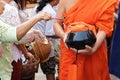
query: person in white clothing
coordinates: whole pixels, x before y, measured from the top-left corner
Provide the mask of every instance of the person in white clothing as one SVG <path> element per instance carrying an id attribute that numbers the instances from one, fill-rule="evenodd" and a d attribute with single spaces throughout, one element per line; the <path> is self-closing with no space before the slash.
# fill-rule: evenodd
<path id="1" fill-rule="evenodd" d="M 46 76 L 47 80 L 55 80 L 55 64 L 54 51 L 54 47 L 52 42 L 54 42 L 54 38 L 56 38 L 55 33 L 53 27 L 54 20 L 55 19 L 56 16 L 56 11 L 52 8 L 58 4 L 59 0 L 41 0 L 39 3 L 34 9 L 32 14 L 34 15 L 32 16 L 36 15 L 39 11 L 43 11 L 47 12 L 52 15 L 52 19 L 53 18 L 55 18 L 51 20 L 49 21 L 39 21 L 39 22 L 35 24 L 33 28 L 39 30 L 47 37 L 51 44 L 52 45 L 51 50 L 49 57 L 49 60 L 40 64 L 42 70 L 45 75 L 46 73 Z"/>

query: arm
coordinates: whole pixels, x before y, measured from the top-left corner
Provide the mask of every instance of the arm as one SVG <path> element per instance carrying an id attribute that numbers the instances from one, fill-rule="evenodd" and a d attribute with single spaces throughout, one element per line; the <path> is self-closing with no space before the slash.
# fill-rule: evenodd
<path id="1" fill-rule="evenodd" d="M 39 21 L 42 20 L 48 20 L 52 17 L 50 15 L 45 12 L 39 12 L 38 14 L 33 17 L 29 20 L 17 26 L 17 37 L 19 41 L 26 33 L 27 32 Z"/>
<path id="2" fill-rule="evenodd" d="M 114 6 L 113 5 L 109 7 L 104 11 L 96 22 L 95 24 L 97 28 L 98 29 L 99 29 L 96 36 L 97 40 L 93 47 L 92 48 L 86 45 L 86 48 L 82 50 L 79 50 L 79 53 L 86 54 L 92 54 L 96 52 L 100 47 L 106 39 L 106 37 L 111 36 L 113 29 L 114 17 L 113 16 L 114 10 Z"/>
<path id="3" fill-rule="evenodd" d="M 5 41 L 10 42 L 8 41 L 13 42 L 19 40 L 32 28 L 32 26 L 40 20 L 44 20 L 42 19 L 48 20 L 50 17 L 50 15 L 45 13 L 46 12 L 40 12 L 40 13 L 36 15 L 36 16 L 25 22 L 19 25 L 18 26 L 17 28 L 13 27 L 10 27 L 10 26 L 6 24 L 0 19 L 0 38 L 1 36 L 0 41 L 4 42 Z"/>
<path id="4" fill-rule="evenodd" d="M 12 32 L 15 37 L 15 34 L 18 40 L 19 40 L 34 26 L 32 25 L 36 25 L 34 24 L 41 20 L 49 20 L 51 17 L 48 13 L 44 12 L 39 12 L 38 14 L 33 17 L 29 20 L 17 26 L 16 31 L 15 28 L 11 28 L 9 27 L 11 26 L 7 25 L 1 20 L 0 21 L 1 25 L 0 23 L 1 27 L 0 26 L 1 31 L 0 34 L 1 34 L 3 38 L 3 35 L 6 39 L 7 37 L 6 36 L 10 37 L 8 36 L 11 36 L 11 33 L 9 33 L 11 29 L 14 31 Z M 0 2 L 0 13 L 1 15 L 4 9 L 5 4 L 1 1 Z M 2 30 L 3 27 L 5 30 Z M 10 41 L 9 38 L 8 41 Z M 4 35 L 5 33 L 5 36 Z"/>
<path id="5" fill-rule="evenodd" d="M 62 27 L 62 21 L 59 20 L 55 20 L 54 24 L 54 28 L 55 34 L 61 38 L 62 39 L 64 39 L 65 34 Z M 57 16 L 55 17 L 59 18 L 63 18 L 64 17 L 65 7 L 64 9 L 65 5 L 62 3 L 65 3 L 65 0 L 60 0 L 59 5 L 58 3 L 58 7 Z"/>
<path id="6" fill-rule="evenodd" d="M 23 53 L 26 58 L 28 58 L 30 63 L 33 62 L 34 58 L 35 59 L 33 55 L 31 55 L 33 54 L 29 52 L 26 48 L 24 44 L 18 44 L 17 46 Z"/>
<path id="7" fill-rule="evenodd" d="M 5 23 L 9 24 L 10 25 L 12 26 L 10 27 L 15 27 L 19 24 L 21 24 L 20 18 L 17 8 L 15 8 L 15 7 L 10 5 L 6 3 L 7 4 L 3 7 L 5 8 L 3 14 L 1 14 L 1 16 Z M 28 31 L 30 32 L 26 32 L 28 33 L 19 41 L 16 43 L 24 43 L 32 41 L 34 37 L 34 35 L 32 31 Z M 23 11 L 22 13 L 24 13 Z M 13 13 L 13 11 L 14 11 L 14 12 Z"/>

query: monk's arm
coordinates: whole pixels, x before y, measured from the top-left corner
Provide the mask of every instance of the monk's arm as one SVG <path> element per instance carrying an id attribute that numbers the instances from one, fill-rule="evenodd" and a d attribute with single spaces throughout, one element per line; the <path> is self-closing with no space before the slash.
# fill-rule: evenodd
<path id="1" fill-rule="evenodd" d="M 103 30 L 99 30 L 96 36 L 97 38 L 96 42 L 94 46 L 93 51 L 94 52 L 98 49 L 106 38 L 106 34 Z"/>
<path id="2" fill-rule="evenodd" d="M 64 39 L 64 36 L 65 34 L 60 24 L 56 22 L 54 24 L 54 30 L 56 35 L 62 39 Z"/>
<path id="3" fill-rule="evenodd" d="M 97 35 L 96 36 L 97 40 L 93 47 L 92 48 L 88 46 L 86 46 L 86 48 L 82 50 L 79 50 L 79 53 L 88 54 L 92 54 L 96 52 L 100 47 L 106 39 L 106 36 L 111 36 L 113 29 L 114 17 L 113 16 L 114 10 L 114 6 L 111 6 L 107 8 L 99 18 L 98 20 L 97 18 L 96 24 L 95 22 L 96 27 L 98 30 Z"/>
<path id="4" fill-rule="evenodd" d="M 64 33 L 62 25 L 62 21 L 58 20 L 55 20 L 54 27 L 55 34 L 61 38 L 61 39 L 65 39 L 64 38 L 65 33 Z M 63 5 L 64 1 L 65 0 L 60 0 L 59 5 L 58 3 L 58 7 L 57 16 L 55 17 L 59 18 L 63 18 L 64 16 L 65 9 L 64 8 L 64 3 Z"/>
<path id="5" fill-rule="evenodd" d="M 104 40 L 105 42 L 106 36 L 111 36 L 113 29 L 114 17 L 113 16 L 114 10 L 114 6 L 111 6 L 107 8 L 101 16 L 96 23 L 96 25 L 98 28 L 99 29 L 97 35 L 96 34 L 97 40 L 94 47 L 93 48 L 93 52 L 97 51 L 97 50 L 102 44 Z"/>

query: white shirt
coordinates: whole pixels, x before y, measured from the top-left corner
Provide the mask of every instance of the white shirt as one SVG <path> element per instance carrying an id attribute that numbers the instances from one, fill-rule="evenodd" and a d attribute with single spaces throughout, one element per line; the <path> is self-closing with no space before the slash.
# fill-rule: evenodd
<path id="1" fill-rule="evenodd" d="M 55 35 L 53 28 L 53 26 L 54 20 L 45 21 L 43 20 L 41 21 L 36 24 L 35 23 L 34 29 L 40 30 L 44 35 L 49 35 L 50 36 Z M 41 10 L 48 13 L 52 15 L 52 17 L 55 17 L 56 15 L 56 13 L 52 6 L 49 4 L 48 4 Z M 36 11 L 37 6 L 34 8 L 33 15 L 36 15 L 37 14 Z"/>
<path id="2" fill-rule="evenodd" d="M 39 22 L 35 24 L 33 28 L 41 31 L 44 35 L 48 36 L 52 36 L 56 34 L 55 33 L 53 27 L 54 20 L 45 21 L 43 20 L 41 21 L 39 21 Z M 56 13 L 52 6 L 49 4 L 48 4 L 41 10 L 50 14 L 51 14 L 52 17 L 56 17 Z M 52 38 L 48 39 L 51 41 L 52 48 L 51 49 L 50 57 L 53 57 L 54 55 L 54 51 L 53 42 L 52 44 L 53 39 Z M 33 11 L 33 15 L 36 15 L 37 14 L 36 11 L 37 6 L 36 6 Z"/>

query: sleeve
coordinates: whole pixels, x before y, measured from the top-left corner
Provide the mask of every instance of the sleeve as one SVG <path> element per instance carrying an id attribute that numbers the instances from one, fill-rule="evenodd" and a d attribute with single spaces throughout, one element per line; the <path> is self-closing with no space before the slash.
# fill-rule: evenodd
<path id="1" fill-rule="evenodd" d="M 13 42 L 18 41 L 17 38 L 17 37 L 16 34 L 17 36 L 16 32 L 16 28 L 15 27 L 11 27 L 0 20 L 0 41 L 3 42 Z"/>
<path id="2" fill-rule="evenodd" d="M 55 34 L 53 27 L 54 20 L 49 20 L 51 21 L 47 21 L 46 24 L 45 35 L 50 36 L 56 35 Z"/>
<path id="3" fill-rule="evenodd" d="M 14 27 L 19 24 L 21 23 L 18 12 L 17 8 L 15 8 L 15 7 L 8 4 L 6 4 L 5 7 L 3 14 L 1 16 L 7 24 L 12 25 L 12 27 Z"/>
<path id="4" fill-rule="evenodd" d="M 32 17 L 36 15 L 37 13 L 36 12 L 37 6 L 36 6 L 32 9 L 31 14 Z"/>
<path id="5" fill-rule="evenodd" d="M 112 5 L 105 10 L 104 11 L 101 15 L 97 21 L 95 25 L 96 25 L 96 27 L 104 31 L 105 31 L 105 32 L 107 36 L 108 37 L 112 35 L 113 28 L 114 22 L 114 15 L 113 17 L 114 9 L 114 5 Z"/>
<path id="6" fill-rule="evenodd" d="M 28 20 L 28 15 L 26 10 L 19 10 L 19 14 L 21 22 L 24 22 Z"/>

